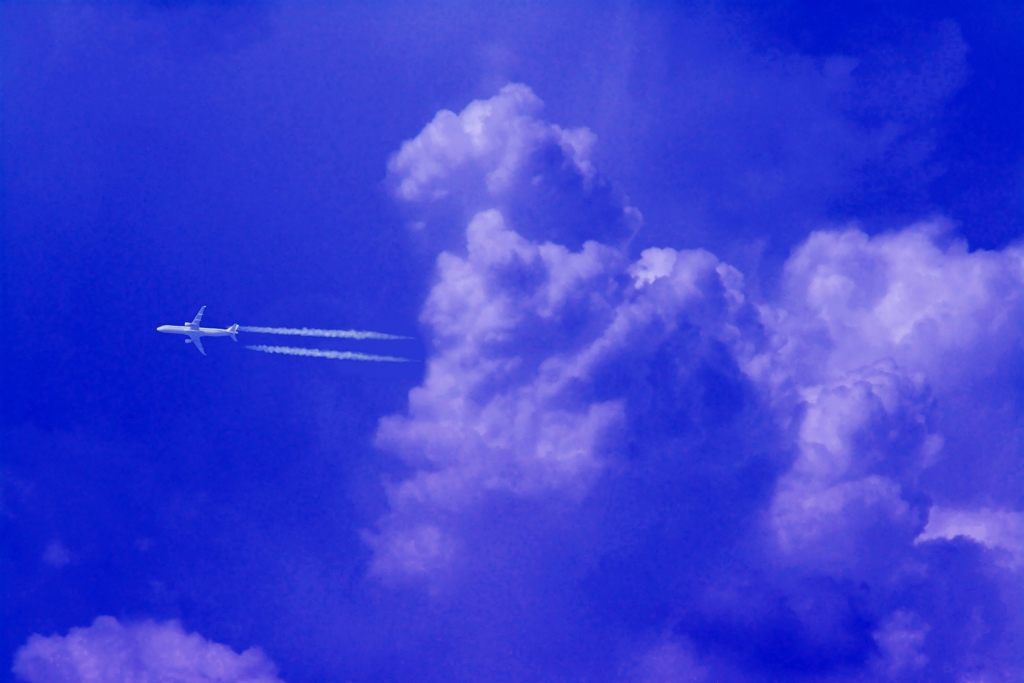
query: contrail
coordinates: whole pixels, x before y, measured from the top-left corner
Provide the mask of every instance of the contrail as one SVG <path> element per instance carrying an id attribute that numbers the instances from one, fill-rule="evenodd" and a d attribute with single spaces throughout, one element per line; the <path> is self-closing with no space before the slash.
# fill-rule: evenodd
<path id="1" fill-rule="evenodd" d="M 357 352 L 325 350 L 299 347 L 256 345 L 248 345 L 247 349 L 268 353 L 345 360 L 385 362 L 414 362 L 410 359 L 398 357 L 366 354 Z"/>
<path id="2" fill-rule="evenodd" d="M 249 326 L 239 326 L 239 331 L 292 336 L 323 337 L 336 338 L 365 339 L 391 340 L 412 339 L 411 337 L 369 331 L 353 330 L 332 330 L 308 328 L 284 328 Z"/>

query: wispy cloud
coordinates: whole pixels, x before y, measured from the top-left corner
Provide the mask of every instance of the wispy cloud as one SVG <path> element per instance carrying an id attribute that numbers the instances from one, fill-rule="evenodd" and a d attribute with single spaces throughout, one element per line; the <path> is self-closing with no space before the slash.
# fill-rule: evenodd
<path id="1" fill-rule="evenodd" d="M 239 326 L 238 330 L 244 332 L 291 336 L 334 338 L 340 338 L 360 340 L 407 340 L 413 337 L 409 337 L 371 331 L 357 330 L 338 330 L 307 328 L 263 327 L 259 326 Z"/>
<path id="2" fill-rule="evenodd" d="M 410 359 L 398 357 L 368 354 L 357 352 L 327 350 L 296 347 L 257 345 L 247 345 L 246 349 L 268 353 L 308 357 L 344 360 L 380 362 L 414 362 Z"/>

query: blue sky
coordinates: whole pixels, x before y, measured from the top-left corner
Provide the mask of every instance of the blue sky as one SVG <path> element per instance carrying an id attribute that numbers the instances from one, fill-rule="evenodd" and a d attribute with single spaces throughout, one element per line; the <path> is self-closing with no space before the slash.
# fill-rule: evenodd
<path id="1" fill-rule="evenodd" d="M 469 3 L 64 3 L 0 4 L 2 117 L 2 400 L 0 488 L 0 670 L 7 681 L 349 681 L 1023 681 L 1024 470 L 1022 466 L 1024 230 L 1024 12 L 1017 3 Z M 412 339 L 357 341 L 240 333 L 239 343 L 210 338 L 205 356 L 154 328 L 189 320 L 205 304 L 204 324 L 375 330 Z M 415 363 L 356 362 L 255 353 L 252 343 L 407 356 Z"/>

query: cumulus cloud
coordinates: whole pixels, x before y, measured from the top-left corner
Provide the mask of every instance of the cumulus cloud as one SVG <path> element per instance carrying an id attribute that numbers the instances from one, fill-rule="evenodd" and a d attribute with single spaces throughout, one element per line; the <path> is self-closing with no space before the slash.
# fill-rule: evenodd
<path id="1" fill-rule="evenodd" d="M 460 226 L 481 211 L 496 209 L 515 223 L 518 232 L 531 240 L 552 241 L 578 249 L 588 238 L 614 244 L 630 238 L 642 224 L 642 216 L 596 170 L 590 156 L 595 137 L 587 128 L 565 129 L 538 118 L 544 103 L 523 84 L 508 84 L 493 98 L 471 102 L 460 114 L 442 109 L 417 137 L 405 142 L 388 164 L 389 180 L 397 199 L 415 214 L 410 226 L 431 236 L 447 237 L 452 226 Z M 454 240 L 439 239 L 431 242 L 449 248 L 459 245 L 462 229 L 457 229 Z"/>
<path id="2" fill-rule="evenodd" d="M 927 664 L 929 658 L 921 652 L 929 628 L 914 614 L 898 610 L 886 618 L 873 635 L 878 648 L 879 659 L 876 664 L 876 670 L 882 680 L 899 680 L 908 674 L 913 675 Z"/>
<path id="3" fill-rule="evenodd" d="M 813 234 L 787 263 L 784 301 L 761 308 L 774 341 L 770 348 L 746 367 L 774 392 L 782 414 L 799 414 L 796 444 L 800 452 L 791 471 L 781 478 L 773 509 L 773 522 L 784 544 L 835 550 L 847 558 L 857 557 L 852 548 L 840 547 L 836 524 L 885 524 L 903 545 L 923 530 L 930 498 L 945 502 L 964 499 L 964 491 L 948 485 L 956 472 L 988 469 L 994 461 L 1005 477 L 1018 454 L 1008 443 L 984 452 L 989 465 L 976 468 L 980 448 L 997 433 L 1002 440 L 1015 432 L 1015 417 L 1000 409 L 1011 383 L 993 374 L 1014 367 L 1024 315 L 1019 295 L 1024 281 L 1021 252 L 1013 247 L 1000 252 L 968 252 L 962 243 L 937 244 L 947 226 L 933 221 L 872 238 L 857 230 Z M 985 486 L 966 498 L 997 496 L 1012 504 L 997 487 Z M 971 391 L 974 410 L 963 410 L 964 393 Z M 973 387 L 990 382 L 990 391 L 973 393 Z M 819 544 L 826 535 L 832 543 Z"/>
<path id="4" fill-rule="evenodd" d="M 1015 563 L 1019 565 L 1024 559 L 1024 513 L 984 508 L 979 510 L 956 510 L 936 506 L 931 509 L 928 524 L 916 540 L 920 542 L 941 539 L 952 539 L 963 537 L 990 548 L 1008 552 Z"/>
<path id="5" fill-rule="evenodd" d="M 378 446 L 396 453 L 420 470 L 417 475 L 391 489 L 393 515 L 388 524 L 404 530 L 405 518 L 416 519 L 426 511 L 461 511 L 489 491 L 507 491 L 523 497 L 551 492 L 578 498 L 609 463 L 604 454 L 616 452 L 628 420 L 624 403 L 626 390 L 602 386 L 608 374 L 648 358 L 668 339 L 701 327 L 704 335 L 726 339 L 737 334 L 731 321 L 743 306 L 742 295 L 730 287 L 739 275 L 705 251 L 671 252 L 671 265 L 664 266 L 665 254 L 655 259 L 663 266 L 656 272 L 639 264 L 632 279 L 621 252 L 589 240 L 578 253 L 553 243 L 531 244 L 506 225 L 500 212 L 492 209 L 476 215 L 467 227 L 465 258 L 446 252 L 438 258 L 438 278 L 420 317 L 429 330 L 437 351 L 428 362 L 425 383 L 410 393 L 408 414 L 383 419 L 377 437 Z M 406 566 L 420 568 L 430 565 L 423 553 L 436 559 L 449 554 L 437 528 L 396 531 L 385 552 L 390 567 L 404 555 Z"/>
<path id="6" fill-rule="evenodd" d="M 968 251 L 940 218 L 874 237 L 854 227 L 809 235 L 785 264 L 779 296 L 756 301 L 741 272 L 705 250 L 645 249 L 638 255 L 602 220 L 565 231 L 522 210 L 548 180 L 529 159 L 545 148 L 545 167 L 566 170 L 579 181 L 557 196 L 568 207 L 589 202 L 627 222 L 631 211 L 622 196 L 593 192 L 601 177 L 559 127 L 539 120 L 540 104 L 525 86 L 509 86 L 491 100 L 473 103 L 459 115 L 444 111 L 394 157 L 389 171 L 398 199 L 429 215 L 431 202 L 457 199 L 466 210 L 460 240 L 441 251 L 421 321 L 432 344 L 424 383 L 410 392 L 408 410 L 380 421 L 376 445 L 407 463 L 411 473 L 389 487 L 390 511 L 368 537 L 374 549 L 373 573 L 387 581 L 436 580 L 469 565 L 497 579 L 472 585 L 482 593 L 515 584 L 521 593 L 549 590 L 548 568 L 570 566 L 580 578 L 575 590 L 600 603 L 612 622 L 669 635 L 621 668 L 628 680 L 755 680 L 807 676 L 841 680 L 957 680 L 958 672 L 1001 680 L 1024 633 L 1024 613 L 1014 606 L 1013 565 L 994 561 L 983 551 L 995 548 L 1020 556 L 1019 382 L 1024 252 L 1013 246 L 998 252 Z M 528 554 L 503 552 L 507 547 L 530 547 Z"/>
<path id="7" fill-rule="evenodd" d="M 839 374 L 888 357 L 939 382 L 962 382 L 965 373 L 985 372 L 985 363 L 963 363 L 963 356 L 984 349 L 995 361 L 1016 347 L 1021 307 L 1018 294 L 1024 272 L 1024 253 L 1013 247 L 997 252 L 982 251 L 968 252 L 964 242 L 948 239 L 945 249 L 938 244 L 952 227 L 939 219 L 913 225 L 901 231 L 872 238 L 857 229 L 813 233 L 785 265 L 786 290 L 775 327 L 789 344 L 780 357 L 808 380 Z M 805 364 L 800 367 L 799 356 L 808 353 Z"/>
<path id="8" fill-rule="evenodd" d="M 280 683 L 275 667 L 259 649 L 253 648 L 238 654 L 227 646 L 209 641 L 194 633 L 186 633 L 177 622 L 158 623 L 150 621 L 124 625 L 113 617 L 100 616 L 88 627 L 71 629 L 66 636 L 33 636 L 16 653 L 13 671 L 19 678 L 30 683 L 120 683 L 131 682 L 180 683 Z"/>
<path id="9" fill-rule="evenodd" d="M 509 84 L 496 97 L 483 101 L 474 101 L 458 114 L 445 110 L 440 111 L 417 137 L 405 143 L 389 164 L 389 172 L 398 180 L 395 192 L 398 198 L 407 201 L 438 200 L 450 194 L 454 176 L 461 181 L 474 176 L 481 177 L 482 187 L 473 189 L 497 198 L 511 192 L 536 151 L 551 146 L 587 181 L 593 180 L 594 170 L 589 157 L 594 137 L 586 128 L 566 130 L 536 118 L 544 104 L 529 88 L 521 84 Z"/>

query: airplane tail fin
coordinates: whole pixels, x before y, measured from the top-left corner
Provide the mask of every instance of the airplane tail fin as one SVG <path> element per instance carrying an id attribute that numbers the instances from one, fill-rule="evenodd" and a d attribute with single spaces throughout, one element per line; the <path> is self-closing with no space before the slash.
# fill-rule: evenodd
<path id="1" fill-rule="evenodd" d="M 235 324 L 226 329 L 232 339 L 232 340 L 237 342 L 237 338 L 236 335 L 238 331 L 239 325 Z"/>

